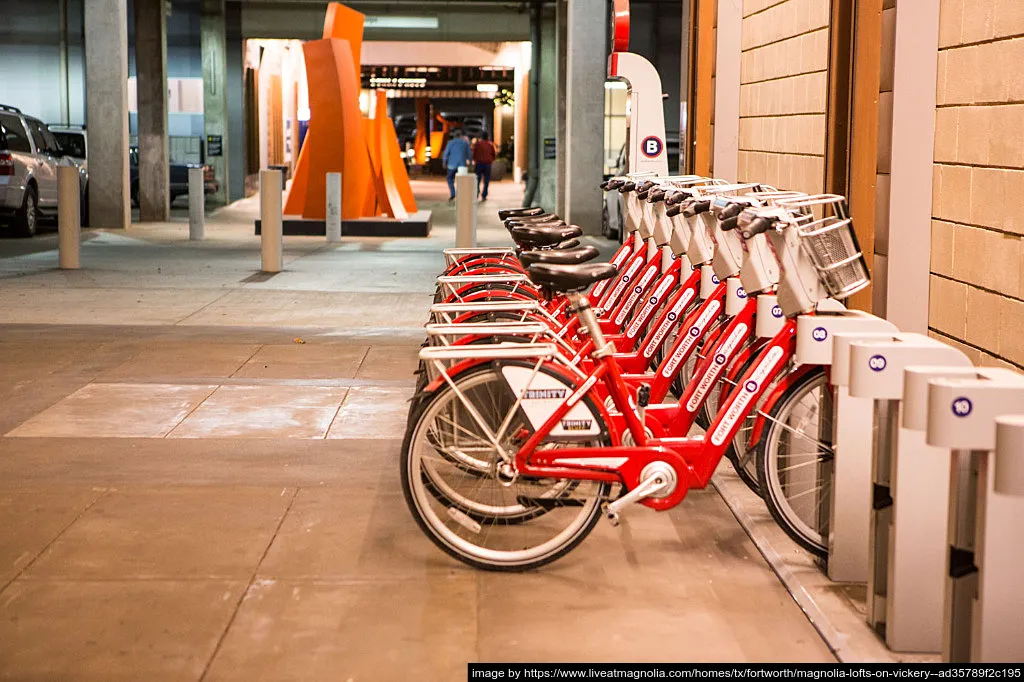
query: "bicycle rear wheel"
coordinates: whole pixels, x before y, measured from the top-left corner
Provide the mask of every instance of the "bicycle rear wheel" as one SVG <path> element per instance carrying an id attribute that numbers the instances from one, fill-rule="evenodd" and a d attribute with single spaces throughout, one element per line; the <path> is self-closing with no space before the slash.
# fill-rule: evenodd
<path id="1" fill-rule="evenodd" d="M 818 556 L 826 556 L 830 514 L 830 500 L 834 454 L 831 438 L 833 406 L 831 393 L 824 370 L 818 367 L 796 381 L 770 410 L 767 424 L 758 449 L 758 471 L 761 490 L 770 513 L 783 530 L 798 544 Z"/>
<path id="2" fill-rule="evenodd" d="M 539 567 L 563 556 L 587 536 L 600 516 L 600 503 L 608 496 L 609 485 L 601 482 L 519 477 L 510 474 L 498 449 L 513 455 L 530 432 L 520 410 L 513 414 L 515 399 L 496 367 L 486 366 L 455 378 L 455 388 L 446 384 L 427 398 L 409 424 L 402 452 L 402 484 L 408 507 L 423 531 L 437 546 L 458 560 L 481 569 L 519 571 Z"/>

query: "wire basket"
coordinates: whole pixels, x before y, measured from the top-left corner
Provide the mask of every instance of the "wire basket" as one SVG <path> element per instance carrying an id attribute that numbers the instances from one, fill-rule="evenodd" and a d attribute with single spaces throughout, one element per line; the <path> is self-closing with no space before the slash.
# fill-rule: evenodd
<path id="1" fill-rule="evenodd" d="M 831 297 L 837 299 L 843 299 L 864 288 L 870 283 L 870 276 L 850 219 L 841 219 L 834 217 L 827 217 L 798 227 L 802 247 L 819 273 L 820 280 Z"/>

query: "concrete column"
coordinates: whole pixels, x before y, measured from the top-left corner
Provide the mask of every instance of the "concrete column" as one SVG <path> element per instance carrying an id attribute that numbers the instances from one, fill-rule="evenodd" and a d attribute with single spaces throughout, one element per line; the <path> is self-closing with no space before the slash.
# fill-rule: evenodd
<path id="1" fill-rule="evenodd" d="M 565 216 L 566 157 L 564 151 L 566 147 L 566 89 L 567 77 L 565 56 L 567 33 L 567 0 L 557 0 L 556 9 L 556 30 L 557 38 L 555 46 L 557 67 L 556 88 L 556 147 L 558 154 L 556 161 L 555 202 L 554 210 L 561 216 Z"/>
<path id="2" fill-rule="evenodd" d="M 558 101 L 557 84 L 558 57 L 556 39 L 557 29 L 553 7 L 541 10 L 541 30 L 539 135 L 540 139 L 533 147 L 540 155 L 539 163 L 540 173 L 536 203 L 548 210 L 555 210 L 557 203 L 557 158 L 544 158 L 544 140 L 553 138 L 556 142 L 556 151 L 561 152 L 557 147 L 557 127 Z"/>
<path id="3" fill-rule="evenodd" d="M 603 177 L 604 83 L 606 76 L 608 15 L 602 11 L 596 11 L 591 0 L 567 0 L 566 81 L 566 144 L 563 151 L 566 157 L 565 220 L 580 225 L 587 234 L 600 234 L 602 222 L 602 194 L 598 187 Z"/>
<path id="4" fill-rule="evenodd" d="M 228 169 L 228 123 L 227 90 L 225 0 L 203 0 L 200 23 L 202 64 L 204 85 L 204 133 L 207 152 L 204 162 L 213 168 L 215 177 L 219 184 L 217 192 L 209 196 L 214 203 L 226 204 L 230 180 Z M 211 138 L 219 138 L 219 150 L 215 150 L 216 144 L 211 144 Z M 211 156 L 210 151 L 220 151 L 220 156 Z"/>
<path id="5" fill-rule="evenodd" d="M 935 57 L 939 44 L 939 8 L 937 3 L 902 2 L 897 5 L 894 62 L 890 196 L 899 198 L 889 203 L 886 297 L 886 317 L 904 331 L 926 333 L 928 329 L 928 302 L 930 281 L 930 258 L 936 91 L 937 62 Z"/>
<path id="6" fill-rule="evenodd" d="M 226 184 L 228 188 L 227 199 L 233 201 L 243 198 L 244 194 L 245 169 L 244 106 L 244 77 L 243 41 L 241 23 L 241 3 L 231 3 L 226 6 L 225 23 L 226 45 L 226 82 L 228 131 L 225 140 L 228 173 Z"/>
<path id="7" fill-rule="evenodd" d="M 129 134 L 127 90 L 128 65 L 127 60 L 127 13 L 126 0 L 91 0 L 85 4 L 84 19 L 86 74 L 86 111 L 89 139 L 89 198 L 90 226 L 123 229 L 130 223 L 128 145 Z"/>
<path id="8" fill-rule="evenodd" d="M 166 16 L 164 0 L 134 0 L 136 70 L 137 74 L 139 172 L 139 201 L 141 221 L 166 221 L 169 216 L 169 174 L 167 81 Z"/>
<path id="9" fill-rule="evenodd" d="M 718 26 L 716 46 L 715 113 L 713 167 L 715 176 L 734 182 L 738 181 L 738 148 L 742 19 L 742 0 L 718 0 Z"/>

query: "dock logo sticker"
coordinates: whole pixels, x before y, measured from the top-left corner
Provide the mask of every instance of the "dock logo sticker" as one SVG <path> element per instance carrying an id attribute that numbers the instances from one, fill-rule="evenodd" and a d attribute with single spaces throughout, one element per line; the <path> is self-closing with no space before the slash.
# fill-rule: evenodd
<path id="1" fill-rule="evenodd" d="M 648 158 L 655 158 L 661 155 L 664 148 L 664 144 L 661 138 L 652 135 L 645 138 L 641 141 L 641 152 Z"/>
<path id="2" fill-rule="evenodd" d="M 824 342 L 828 338 L 828 334 L 827 330 L 823 327 L 816 327 L 812 332 L 812 337 L 815 341 L 820 342 Z"/>
<path id="3" fill-rule="evenodd" d="M 771 313 L 774 318 L 780 318 L 784 315 L 780 306 L 776 304 L 771 308 Z"/>
<path id="4" fill-rule="evenodd" d="M 955 416 L 962 418 L 969 416 L 973 410 L 973 405 L 971 400 L 966 397 L 957 397 L 952 403 L 952 411 Z"/>
<path id="5" fill-rule="evenodd" d="M 887 359 L 883 356 L 877 354 L 868 359 L 868 365 L 871 370 L 875 372 L 879 372 L 884 371 L 887 365 Z"/>

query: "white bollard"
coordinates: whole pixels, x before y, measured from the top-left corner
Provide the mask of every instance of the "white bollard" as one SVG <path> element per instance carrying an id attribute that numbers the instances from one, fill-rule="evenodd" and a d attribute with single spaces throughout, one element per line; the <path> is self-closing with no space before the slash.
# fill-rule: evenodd
<path id="1" fill-rule="evenodd" d="M 203 240 L 205 236 L 205 193 L 204 172 L 203 168 L 188 168 L 189 222 L 189 240 Z"/>
<path id="2" fill-rule="evenodd" d="M 283 269 L 282 182 L 282 172 L 277 170 L 261 170 L 260 175 L 261 237 L 261 268 L 263 272 L 274 273 L 279 272 Z"/>
<path id="3" fill-rule="evenodd" d="M 80 265 L 80 244 L 81 202 L 79 173 L 78 168 L 73 166 L 59 166 L 58 171 L 58 227 L 59 249 L 59 268 L 64 269 L 78 269 Z"/>
<path id="4" fill-rule="evenodd" d="M 342 231 L 342 193 L 341 173 L 331 172 L 326 174 L 326 239 L 328 243 L 340 243 Z"/>
<path id="5" fill-rule="evenodd" d="M 468 173 L 466 167 L 460 167 L 455 177 L 456 195 L 456 248 L 468 248 L 476 246 L 476 211 L 477 179 L 475 174 Z"/>

